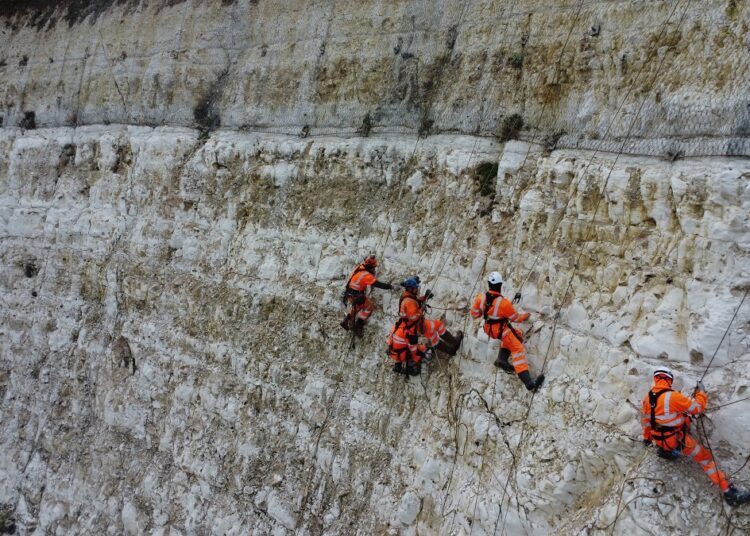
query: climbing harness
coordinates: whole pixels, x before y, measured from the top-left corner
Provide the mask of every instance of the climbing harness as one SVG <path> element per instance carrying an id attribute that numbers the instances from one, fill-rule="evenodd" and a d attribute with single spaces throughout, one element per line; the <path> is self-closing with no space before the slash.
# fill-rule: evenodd
<path id="1" fill-rule="evenodd" d="M 658 450 L 658 455 L 664 459 L 673 460 L 678 458 L 684 445 L 684 437 L 690 425 L 690 418 L 686 415 L 685 420 L 680 426 L 674 427 L 661 425 L 656 422 L 656 408 L 660 397 L 665 394 L 672 391 L 672 389 L 665 389 L 656 393 L 652 390 L 649 391 L 650 420 L 650 424 L 652 432 L 652 441 L 663 442 L 679 434 L 677 441 L 677 445 L 674 449 L 668 450 L 657 444 Z"/>
<path id="2" fill-rule="evenodd" d="M 485 292 L 485 293 L 485 305 L 483 311 L 483 317 L 486 324 L 491 326 L 495 325 L 499 325 L 498 332 L 502 338 L 505 328 L 507 327 L 513 335 L 517 338 L 519 342 L 524 342 L 524 336 L 515 329 L 508 318 L 489 318 L 489 311 L 493 308 L 495 299 L 503 299 L 503 295 L 493 296 L 490 291 Z"/>

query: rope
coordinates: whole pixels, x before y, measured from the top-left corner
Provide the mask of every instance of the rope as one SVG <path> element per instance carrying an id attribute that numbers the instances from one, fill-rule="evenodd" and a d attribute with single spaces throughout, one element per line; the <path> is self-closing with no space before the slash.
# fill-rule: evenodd
<path id="1" fill-rule="evenodd" d="M 713 412 L 728 406 L 742 402 L 746 400 L 750 399 L 750 397 L 745 397 L 728 403 L 722 404 L 708 409 L 703 413 L 706 413 Z"/>
<path id="2" fill-rule="evenodd" d="M 646 66 L 650 62 L 644 61 L 633 80 L 611 119 L 603 136 L 601 137 L 602 141 L 595 149 L 575 186 L 575 192 L 580 184 L 585 177 L 588 170 L 593 162 L 596 155 L 600 152 L 609 133 L 622 108 L 635 87 L 636 83 L 639 79 Z M 615 164 L 623 152 L 637 119 L 646 100 L 644 98 L 634 117 L 617 154 Z M 556 232 L 566 213 L 572 195 L 568 200 L 558 220 L 545 237 L 542 243 L 548 245 L 551 237 Z M 521 291 L 533 272 L 541 255 L 542 249 L 535 256 L 530 268 L 519 289 Z M 662 31 L 659 37 L 660 41 L 664 34 L 664 29 L 669 22 L 676 11 L 676 9 L 679 4 L 678 0 L 662 24 Z M 646 94 L 650 93 L 659 75 L 660 70 L 666 56 L 665 54 L 661 59 L 656 71 L 653 81 L 649 90 Z M 682 22 L 687 11 L 687 5 L 678 24 L 677 29 L 681 26 Z M 653 57 L 656 49 L 652 49 L 649 57 Z"/>
<path id="3" fill-rule="evenodd" d="M 567 46 L 576 23 L 581 13 L 584 2 L 584 0 L 580 0 L 576 13 L 567 35 L 564 43 L 557 60 L 556 68 L 553 80 L 554 80 L 553 84 L 557 84 L 558 82 L 563 55 Z M 530 142 L 528 142 L 529 146 L 519 169 L 519 171 L 523 168 L 526 163 L 536 136 L 536 133 L 542 131 L 537 127 L 536 132 L 532 133 L 532 138 Z M 536 124 L 539 125 L 540 122 L 549 103 L 549 99 L 545 99 L 543 106 L 537 118 Z M 514 182 L 511 189 L 514 191 L 517 184 L 520 180 L 520 172 L 518 178 Z"/>
<path id="4" fill-rule="evenodd" d="M 618 153 L 607 175 L 589 224 L 593 225 L 601 202 L 605 195 L 609 180 L 629 138 L 646 101 L 644 97 L 632 119 Z M 580 260 L 586 248 L 582 247 L 579 252 L 575 264 L 559 306 L 556 312 L 548 346 L 543 361 L 540 374 L 544 372 L 547 363 L 562 309 L 580 265 Z M 528 405 L 514 459 L 518 459 L 517 455 L 523 445 L 529 416 L 536 392 L 533 391 Z M 667 55 L 665 53 L 659 61 L 647 95 L 651 92 L 658 78 Z M 500 504 L 500 509 L 493 534 L 497 532 L 497 527 L 510 480 L 510 474 L 506 479 Z M 639 76 L 636 76 L 627 93 L 621 102 L 609 125 L 611 126 L 632 90 Z M 677 10 L 678 0 L 662 25 L 661 39 L 664 33 L 666 25 Z M 684 20 L 689 4 L 687 1 L 677 25 L 678 30 Z M 507 520 L 508 509 L 506 509 L 503 519 L 501 535 L 504 533 Z M 586 176 L 586 172 L 593 161 L 593 154 L 579 180 Z M 514 462 L 511 467 L 515 479 L 517 473 L 518 465 Z M 643 70 L 648 61 L 642 65 L 639 75 Z M 654 55 L 655 49 L 652 49 L 650 56 Z M 531 269 L 537 264 L 535 259 Z M 527 281 L 531 270 L 522 285 Z"/>
<path id="5" fill-rule="evenodd" d="M 721 339 L 714 352 L 699 381 L 703 380 L 716 356 L 732 325 L 750 290 L 749 286 L 745 291 L 741 300 L 738 306 L 735 310 L 733 315 L 726 329 L 723 334 Z"/>

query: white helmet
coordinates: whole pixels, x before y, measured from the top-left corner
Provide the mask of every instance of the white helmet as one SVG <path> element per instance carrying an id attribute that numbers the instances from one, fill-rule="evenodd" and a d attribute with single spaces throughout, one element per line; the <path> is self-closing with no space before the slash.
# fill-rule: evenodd
<path id="1" fill-rule="evenodd" d="M 488 282 L 493 285 L 503 284 L 503 278 L 498 272 L 494 271 L 489 274 L 488 278 Z"/>
<path id="2" fill-rule="evenodd" d="M 654 370 L 653 375 L 656 379 L 657 376 L 663 376 L 668 378 L 672 381 L 674 379 L 674 375 L 671 369 L 667 367 L 659 367 Z"/>

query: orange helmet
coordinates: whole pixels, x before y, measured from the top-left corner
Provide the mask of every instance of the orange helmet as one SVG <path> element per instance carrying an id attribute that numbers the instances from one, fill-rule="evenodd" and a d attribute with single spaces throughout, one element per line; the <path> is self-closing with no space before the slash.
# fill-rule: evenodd
<path id="1" fill-rule="evenodd" d="M 369 255 L 364 259 L 363 264 L 366 268 L 375 268 L 379 265 L 377 258 L 373 255 Z"/>

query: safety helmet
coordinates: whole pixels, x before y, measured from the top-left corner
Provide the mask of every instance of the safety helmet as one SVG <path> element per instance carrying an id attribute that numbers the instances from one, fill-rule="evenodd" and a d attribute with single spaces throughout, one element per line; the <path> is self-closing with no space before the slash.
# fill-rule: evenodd
<path id="1" fill-rule="evenodd" d="M 498 272 L 494 271 L 489 274 L 488 279 L 489 284 L 494 285 L 502 284 L 503 282 L 503 278 Z"/>
<path id="2" fill-rule="evenodd" d="M 660 367 L 655 369 L 653 373 L 654 378 L 661 377 L 665 377 L 671 381 L 675 378 L 672 370 L 667 367 Z"/>
<path id="3" fill-rule="evenodd" d="M 418 288 L 421 282 L 419 276 L 411 276 L 405 280 L 400 284 L 407 289 L 412 288 Z"/>
<path id="4" fill-rule="evenodd" d="M 379 263 L 378 262 L 377 258 L 373 255 L 369 255 L 364 258 L 363 265 L 367 268 L 373 268 L 377 267 Z"/>

